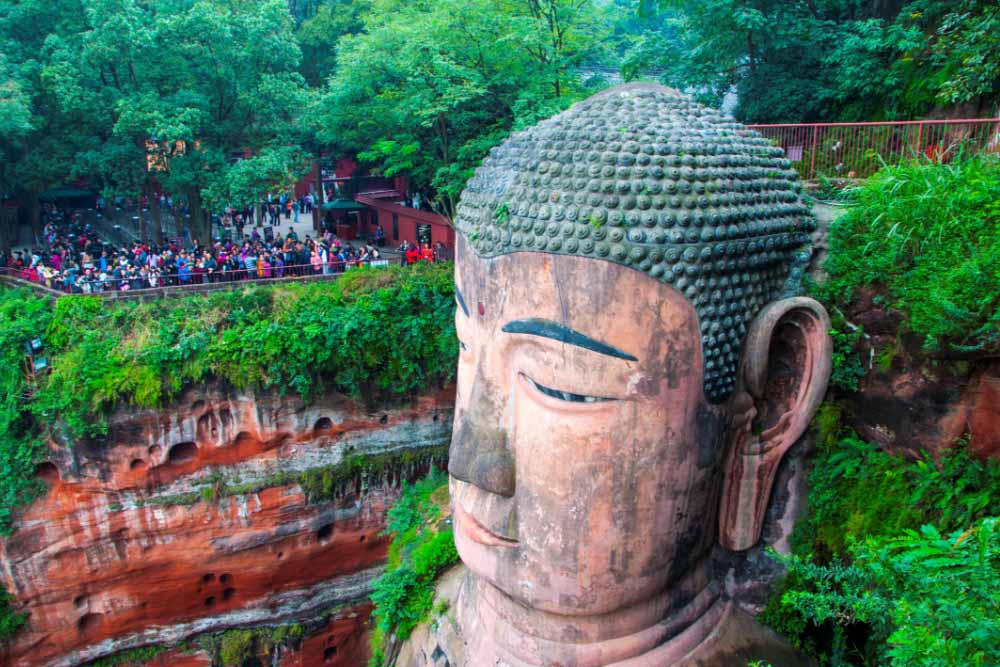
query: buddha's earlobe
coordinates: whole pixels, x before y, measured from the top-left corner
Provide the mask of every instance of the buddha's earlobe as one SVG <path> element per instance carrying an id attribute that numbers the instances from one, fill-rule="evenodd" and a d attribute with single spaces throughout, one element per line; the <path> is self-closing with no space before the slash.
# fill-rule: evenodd
<path id="1" fill-rule="evenodd" d="M 764 309 L 753 322 L 745 342 L 738 386 L 730 403 L 732 417 L 726 475 L 720 514 L 720 543 L 728 549 L 739 551 L 753 547 L 760 538 L 763 521 L 778 466 L 790 447 L 801 437 L 824 397 L 831 368 L 832 341 L 829 336 L 830 320 L 822 305 L 810 298 L 796 297 L 776 302 Z"/>

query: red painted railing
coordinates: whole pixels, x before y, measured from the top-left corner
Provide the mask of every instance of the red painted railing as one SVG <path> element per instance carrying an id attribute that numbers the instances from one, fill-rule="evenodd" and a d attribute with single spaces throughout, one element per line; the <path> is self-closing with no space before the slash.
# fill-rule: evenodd
<path id="1" fill-rule="evenodd" d="M 871 175 L 881 167 L 882 163 L 895 164 L 912 157 L 923 156 L 936 161 L 947 161 L 960 151 L 975 154 L 1000 152 L 1000 118 L 885 122 L 881 123 L 839 123 L 752 125 L 748 126 L 783 149 L 803 178 L 834 177 L 863 178 Z"/>

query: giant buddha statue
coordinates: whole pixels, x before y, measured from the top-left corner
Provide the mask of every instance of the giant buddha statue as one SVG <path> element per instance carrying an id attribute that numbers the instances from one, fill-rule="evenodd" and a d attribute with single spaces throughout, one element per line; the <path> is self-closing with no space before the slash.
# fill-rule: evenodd
<path id="1" fill-rule="evenodd" d="M 810 663 L 733 602 L 712 566 L 714 549 L 737 554 L 757 544 L 779 462 L 806 429 L 825 392 L 830 369 L 829 318 L 819 303 L 796 295 L 810 254 L 811 215 L 801 199 L 797 176 L 779 148 L 732 120 L 662 86 L 633 84 L 607 90 L 528 130 L 516 133 L 491 153 L 468 184 L 457 211 L 456 322 L 460 346 L 457 398 L 449 471 L 455 542 L 464 565 L 437 594 L 452 601 L 450 617 L 421 628 L 401 650 L 397 664 L 443 667 L 745 666 L 755 659 L 783 667 Z"/>

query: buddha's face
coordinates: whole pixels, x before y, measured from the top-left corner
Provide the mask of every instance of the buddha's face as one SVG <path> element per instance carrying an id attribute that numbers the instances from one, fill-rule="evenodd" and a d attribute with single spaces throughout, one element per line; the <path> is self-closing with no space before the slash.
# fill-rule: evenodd
<path id="1" fill-rule="evenodd" d="M 457 404 L 450 467 L 456 541 L 461 558 L 473 572 L 531 608 L 571 615 L 603 614 L 649 598 L 675 584 L 703 560 L 714 540 L 720 483 L 724 414 L 704 399 L 702 358 L 698 319 L 692 305 L 679 292 L 634 269 L 599 260 L 529 252 L 482 260 L 460 241 L 456 271 L 458 302 L 456 321 L 460 345 Z"/>

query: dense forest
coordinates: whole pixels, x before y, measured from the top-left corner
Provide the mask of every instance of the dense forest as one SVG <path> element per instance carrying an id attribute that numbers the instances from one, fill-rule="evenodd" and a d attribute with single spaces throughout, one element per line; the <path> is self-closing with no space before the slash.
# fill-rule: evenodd
<path id="1" fill-rule="evenodd" d="M 261 193 L 283 189 L 307 172 L 311 157 L 356 154 L 373 173 L 408 175 L 413 189 L 449 216 L 466 179 L 488 150 L 508 135 L 616 81 L 653 78 L 716 105 L 728 96 L 736 116 L 747 123 L 920 118 L 932 114 L 990 112 L 1000 99 L 1000 12 L 995 3 L 978 0 L 721 0 L 289 0 L 5 0 L 0 3 L 0 193 L 20 201 L 36 222 L 39 193 L 80 178 L 107 195 L 136 197 L 160 187 L 189 203 L 196 234 L 207 235 L 207 212 L 223 204 L 253 202 Z"/>

